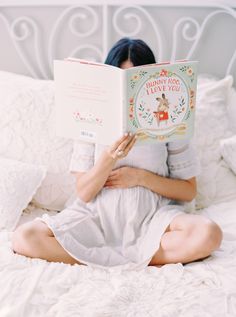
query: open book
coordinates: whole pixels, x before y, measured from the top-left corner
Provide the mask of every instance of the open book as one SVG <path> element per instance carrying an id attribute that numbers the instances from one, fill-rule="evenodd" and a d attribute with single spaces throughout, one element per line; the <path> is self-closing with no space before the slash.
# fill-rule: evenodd
<path id="1" fill-rule="evenodd" d="M 89 142 L 109 145 L 118 139 L 127 131 L 135 132 L 138 137 L 136 143 L 153 142 L 167 142 L 179 139 L 184 139 L 192 137 L 194 129 L 194 119 L 197 76 L 197 61 L 182 60 L 171 63 L 152 64 L 124 69 L 108 65 L 71 58 L 64 60 L 54 60 L 55 97 L 55 133 L 59 136 Z"/>

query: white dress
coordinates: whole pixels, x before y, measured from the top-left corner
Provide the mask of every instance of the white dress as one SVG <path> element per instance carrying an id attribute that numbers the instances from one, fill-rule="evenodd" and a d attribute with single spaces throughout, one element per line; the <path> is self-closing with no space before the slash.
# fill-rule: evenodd
<path id="1" fill-rule="evenodd" d="M 184 212 L 183 204 L 172 201 L 142 186 L 138 186 L 130 188 L 103 188 L 92 201 L 85 203 L 76 195 L 71 203 L 67 204 L 65 209 L 53 216 L 45 214 L 41 217 L 35 218 L 44 221 L 53 232 L 56 239 L 69 254 L 80 262 L 94 267 L 107 268 L 141 269 L 147 266 L 154 254 L 158 250 L 161 238 L 167 227 L 175 216 Z M 147 145 L 135 145 L 126 157 L 117 161 L 114 169 L 123 166 L 129 166 L 148 170 L 162 176 L 180 179 L 188 179 L 199 174 L 200 168 L 194 149 L 191 143 L 182 140 L 173 142 Z M 106 146 L 96 144 L 80 143 L 75 141 L 70 166 L 70 171 L 86 171 L 92 167 Z"/>

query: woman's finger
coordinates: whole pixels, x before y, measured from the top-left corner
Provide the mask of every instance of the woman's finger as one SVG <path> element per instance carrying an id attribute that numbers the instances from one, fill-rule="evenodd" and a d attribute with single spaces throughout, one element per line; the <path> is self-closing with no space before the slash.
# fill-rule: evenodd
<path id="1" fill-rule="evenodd" d="M 107 182 L 103 185 L 106 186 L 110 186 L 113 185 L 109 182 Z"/>
<path id="2" fill-rule="evenodd" d="M 125 154 L 127 155 L 129 151 L 130 151 L 137 139 L 137 137 L 135 134 L 132 139 L 125 149 Z"/>
<path id="3" fill-rule="evenodd" d="M 106 183 L 103 185 L 109 187 L 112 186 L 117 186 L 120 184 L 113 182 L 108 182 L 110 183 Z"/>
<path id="4" fill-rule="evenodd" d="M 124 151 L 126 147 L 131 141 L 133 137 L 133 134 L 131 133 L 129 133 L 129 137 L 128 135 L 127 139 L 124 140 L 118 147 L 119 150 L 123 150 Z"/>
<path id="5" fill-rule="evenodd" d="M 129 149 L 129 144 L 131 144 L 131 148 L 133 143 L 131 143 L 134 137 L 133 135 L 130 135 L 129 139 L 128 139 L 121 143 L 115 152 L 118 157 L 121 158 L 125 157 L 127 154 L 129 150 L 128 151 L 126 149 L 128 148 Z"/>
<path id="6" fill-rule="evenodd" d="M 115 175 L 111 176 L 110 175 L 107 179 L 107 181 L 117 179 L 117 176 Z"/>
<path id="7" fill-rule="evenodd" d="M 118 159 L 123 157 L 126 156 L 125 150 L 130 142 L 133 140 L 134 136 L 131 132 L 128 134 L 126 133 L 125 135 L 108 148 L 108 151 L 110 155 L 114 158 L 118 158 Z"/>
<path id="8" fill-rule="evenodd" d="M 112 170 L 109 175 L 110 176 L 112 176 L 117 174 L 117 170 Z"/>
<path id="9" fill-rule="evenodd" d="M 110 150 L 113 151 L 115 151 L 123 141 L 124 142 L 129 136 L 130 135 L 126 132 L 121 138 L 116 141 L 110 146 Z"/>

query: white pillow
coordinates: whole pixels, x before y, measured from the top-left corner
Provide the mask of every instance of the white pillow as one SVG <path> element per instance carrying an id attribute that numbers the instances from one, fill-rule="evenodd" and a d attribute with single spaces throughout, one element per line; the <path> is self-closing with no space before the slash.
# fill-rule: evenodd
<path id="1" fill-rule="evenodd" d="M 19 160 L 23 162 L 45 165 L 47 169 L 47 174 L 39 189 L 35 194 L 32 202 L 37 206 L 53 210 L 63 210 L 65 203 L 75 190 L 76 179 L 69 171 L 69 165 L 73 147 L 73 140 L 62 138 L 55 136 L 53 121 L 54 119 L 54 82 L 49 80 L 39 80 L 28 77 L 0 71 L 0 155 L 9 158 Z"/>
<path id="2" fill-rule="evenodd" d="M 227 110 L 229 125 L 232 131 L 236 134 L 236 90 L 233 88 L 231 88 L 229 95 L 229 100 L 227 106 Z"/>
<path id="3" fill-rule="evenodd" d="M 235 135 L 230 138 L 224 139 L 220 141 L 220 148 L 222 156 L 229 167 L 234 173 L 236 176 L 236 135 Z"/>
<path id="4" fill-rule="evenodd" d="M 42 166 L 35 166 L 37 165 L 23 163 L 19 161 L 4 158 L 0 157 L 0 230 L 12 231 L 15 229 L 23 210 L 26 208 L 42 181 L 46 174 L 46 169 Z"/>
<path id="5" fill-rule="evenodd" d="M 224 201 L 236 196 L 236 177 L 227 166 L 222 158 L 220 150 L 220 140 L 226 137 L 230 137 L 233 133 L 230 128 L 229 125 L 227 113 L 227 105 L 229 94 L 233 81 L 232 75 L 219 80 L 209 77 L 208 78 L 199 76 L 196 100 L 196 116 L 194 142 L 202 168 L 201 173 L 197 178 L 198 186 L 198 192 L 196 198 L 196 208 L 198 209 L 206 207 L 213 203 Z"/>

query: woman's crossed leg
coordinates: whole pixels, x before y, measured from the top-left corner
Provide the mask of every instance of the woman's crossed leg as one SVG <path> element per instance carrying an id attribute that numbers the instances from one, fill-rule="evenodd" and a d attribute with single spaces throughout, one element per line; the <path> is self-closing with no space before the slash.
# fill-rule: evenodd
<path id="1" fill-rule="evenodd" d="M 211 220 L 201 215 L 196 215 L 182 214 L 176 216 L 171 222 L 162 236 L 159 248 L 148 265 L 162 265 L 170 263 L 187 263 L 208 257 L 210 254 L 220 246 L 222 239 L 222 232 L 219 226 Z M 12 248 L 16 253 L 33 258 L 40 258 L 52 262 L 61 262 L 69 264 L 86 264 L 81 263 L 74 258 L 70 256 L 54 237 L 53 233 L 43 221 L 37 220 L 33 220 L 18 227 L 14 232 L 12 238 Z"/>
<path id="2" fill-rule="evenodd" d="M 221 243 L 223 234 L 219 226 L 213 221 L 202 215 L 180 214 L 173 219 L 162 236 L 159 248 L 150 261 L 149 265 L 159 265 L 171 263 L 187 263 L 208 257 L 214 250 L 218 249 Z"/>
<path id="3" fill-rule="evenodd" d="M 21 255 L 33 258 L 38 258 L 46 260 L 50 262 L 61 262 L 69 264 L 83 264 L 78 261 L 69 255 L 65 250 L 58 242 L 55 238 L 52 231 L 48 227 L 43 221 L 37 219 L 26 223 L 21 225 L 13 232 L 12 241 L 12 245 L 13 251 Z"/>

